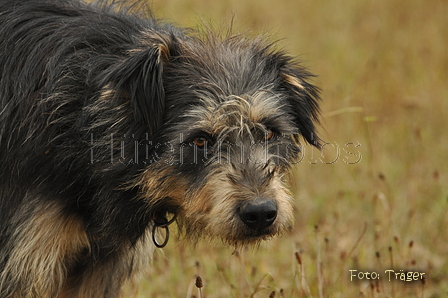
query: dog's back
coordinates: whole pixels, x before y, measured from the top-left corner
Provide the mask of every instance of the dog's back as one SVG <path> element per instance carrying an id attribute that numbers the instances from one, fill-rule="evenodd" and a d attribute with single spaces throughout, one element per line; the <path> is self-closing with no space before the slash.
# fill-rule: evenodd
<path id="1" fill-rule="evenodd" d="M 70 297 L 115 297 L 119 292 L 120 281 L 124 279 L 131 265 L 125 262 L 102 269 L 101 254 L 115 254 L 113 247 L 106 252 L 91 246 L 86 229 L 86 218 L 97 211 L 97 205 L 89 202 L 90 198 L 99 188 L 90 161 L 90 139 L 87 131 L 92 119 L 88 119 L 84 110 L 98 93 L 102 78 L 99 74 L 124 57 L 129 49 L 135 48 L 135 41 L 143 28 L 157 28 L 157 24 L 151 20 L 143 21 L 135 17 L 115 12 L 110 8 L 93 7 L 77 1 L 15 1 L 1 0 L 0 5 L 0 275 L 0 297 L 54 297 L 58 294 Z M 89 268 L 88 256 L 95 254 L 98 261 L 95 271 Z M 76 271 L 86 271 L 84 280 L 77 280 Z M 71 281 L 66 279 L 68 274 L 75 276 Z M 74 291 L 69 290 L 76 285 L 79 289 Z"/>

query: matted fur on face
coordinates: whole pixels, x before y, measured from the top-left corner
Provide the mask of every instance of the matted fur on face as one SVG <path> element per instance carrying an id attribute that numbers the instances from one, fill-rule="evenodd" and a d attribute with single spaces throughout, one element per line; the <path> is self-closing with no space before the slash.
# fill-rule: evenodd
<path id="1" fill-rule="evenodd" d="M 168 109 L 168 117 L 164 132 L 164 142 L 156 145 L 164 149 L 160 155 L 150 157 L 148 161 L 151 165 L 138 178 L 136 184 L 143 189 L 141 199 L 166 211 L 176 213 L 178 222 L 188 239 L 199 237 L 218 237 L 233 245 L 257 242 L 277 234 L 291 226 L 293 218 L 292 198 L 285 184 L 285 176 L 290 165 L 297 157 L 300 151 L 299 136 L 303 135 L 311 144 L 318 145 L 318 140 L 312 133 L 317 110 L 316 102 L 317 90 L 306 81 L 310 75 L 286 56 L 275 51 L 262 40 L 247 41 L 237 36 L 221 40 L 210 38 L 204 41 L 195 39 L 177 41 L 175 54 L 168 52 L 174 46 L 165 41 L 165 78 Z"/>

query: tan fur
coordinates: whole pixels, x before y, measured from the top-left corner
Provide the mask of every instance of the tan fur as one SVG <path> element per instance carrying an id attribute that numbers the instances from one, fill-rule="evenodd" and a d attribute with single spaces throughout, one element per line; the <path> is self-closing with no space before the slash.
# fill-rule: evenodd
<path id="1" fill-rule="evenodd" d="M 170 48 L 167 39 L 167 37 L 160 33 L 153 31 L 144 31 L 143 35 L 141 40 L 144 46 L 142 49 L 135 49 L 131 52 L 134 53 L 141 51 L 139 50 L 147 49 L 148 45 L 150 47 L 157 47 L 159 51 L 159 58 L 158 62 L 168 63 L 166 62 L 168 61 L 170 54 Z"/>
<path id="2" fill-rule="evenodd" d="M 142 190 L 140 198 L 144 199 L 150 204 L 154 204 L 167 198 L 173 199 L 177 201 L 178 205 L 181 205 L 183 201 L 186 188 L 186 182 L 179 176 L 175 175 L 167 169 L 162 170 L 152 169 L 148 168 L 135 180 L 131 187 L 137 186 L 141 187 Z"/>
<path id="3" fill-rule="evenodd" d="M 7 278 L 21 282 L 27 282 L 22 286 L 23 292 L 14 294 L 18 297 L 54 297 L 56 293 L 62 290 L 66 277 L 70 265 L 76 262 L 82 250 L 88 248 L 88 241 L 83 224 L 77 217 L 63 215 L 60 207 L 55 202 L 46 204 L 37 204 L 35 209 L 30 213 L 31 219 L 26 220 L 24 224 L 14 233 L 14 244 L 10 256 L 0 279 L 3 284 Z M 26 214 L 26 212 L 19 212 L 16 214 Z"/>
<path id="4" fill-rule="evenodd" d="M 281 106 L 278 105 L 278 101 L 272 99 L 272 94 L 267 91 L 258 91 L 252 95 L 234 96 L 229 97 L 224 103 L 219 103 L 215 101 L 209 100 L 205 97 L 203 100 L 205 104 L 201 107 L 196 107 L 188 112 L 187 116 L 193 117 L 197 119 L 195 126 L 189 129 L 199 128 L 204 130 L 213 135 L 222 135 L 236 129 L 241 133 L 246 132 L 252 128 L 257 127 L 263 129 L 267 129 L 260 124 L 263 119 L 272 117 L 279 113 Z"/>
<path id="5" fill-rule="evenodd" d="M 103 297 L 103 291 L 106 286 L 110 291 L 118 293 L 124 298 L 133 297 L 132 294 L 138 283 L 145 275 L 145 273 L 149 267 L 154 250 L 154 246 L 151 239 L 150 230 L 149 228 L 146 233 L 136 244 L 134 248 L 126 250 L 124 256 L 112 263 L 97 264 L 94 270 L 88 271 L 83 275 L 81 280 L 68 280 L 67 285 L 57 298 L 92 298 Z"/>
<path id="6" fill-rule="evenodd" d="M 146 169 L 135 182 L 133 186 L 140 185 L 143 191 L 140 199 L 147 200 L 148 204 L 155 204 L 169 200 L 182 207 L 179 211 L 178 218 L 181 227 L 185 228 L 189 240 L 194 240 L 199 231 L 207 237 L 218 237 L 231 244 L 238 244 L 251 243 L 255 239 L 246 239 L 242 231 L 247 230 L 236 214 L 237 206 L 242 202 L 251 200 L 259 196 L 271 198 L 278 207 L 277 219 L 270 229 L 270 233 L 265 238 L 276 235 L 292 225 L 293 216 L 292 211 L 292 198 L 283 181 L 282 173 L 275 173 L 273 178 L 267 184 L 261 180 L 234 185 L 229 179 L 229 174 L 237 177 L 242 182 L 241 174 L 234 170 L 230 163 L 223 162 L 218 173 L 210 173 L 204 186 L 198 189 L 188 190 L 188 186 L 181 176 L 175 175 L 169 167 L 159 171 Z M 264 156 L 264 150 L 259 150 L 253 155 L 256 160 L 264 163 L 269 156 Z M 268 164 L 265 171 L 274 171 L 274 166 Z M 256 241 L 264 239 L 262 237 Z"/>
<path id="7" fill-rule="evenodd" d="M 108 83 L 105 87 L 104 86 L 99 97 L 100 100 L 110 100 L 116 94 L 116 90 L 113 88 L 112 84 Z"/>
<path id="8" fill-rule="evenodd" d="M 282 231 L 291 226 L 293 217 L 292 210 L 292 197 L 279 177 L 274 177 L 272 181 L 263 189 L 249 189 L 239 185 L 233 185 L 226 177 L 231 170 L 230 165 L 227 170 L 211 176 L 206 185 L 191 198 L 185 206 L 184 213 L 182 217 L 188 227 L 194 231 L 195 226 L 202 228 L 201 233 L 205 233 L 208 237 L 218 237 L 229 243 L 238 245 L 253 242 L 254 239 L 246 238 L 244 234 L 242 233 L 245 229 L 235 212 L 238 204 L 245 201 L 249 201 L 259 195 L 267 195 L 275 202 L 278 207 L 279 212 L 275 222 L 270 229 L 270 233 L 263 238 L 271 237 L 278 234 Z M 262 240 L 262 237 L 256 241 Z"/>
<path id="9" fill-rule="evenodd" d="M 305 90 L 305 88 L 297 77 L 287 74 L 283 74 L 283 77 L 287 83 L 296 87 L 302 90 Z"/>

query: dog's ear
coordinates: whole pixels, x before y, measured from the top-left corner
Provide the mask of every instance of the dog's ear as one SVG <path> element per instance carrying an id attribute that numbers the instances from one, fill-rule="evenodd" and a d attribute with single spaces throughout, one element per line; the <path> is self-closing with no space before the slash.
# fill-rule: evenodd
<path id="1" fill-rule="evenodd" d="M 314 76 L 306 70 L 304 68 L 293 63 L 290 63 L 283 66 L 280 71 L 282 89 L 286 90 L 288 103 L 290 106 L 290 111 L 299 130 L 304 139 L 310 144 L 318 148 L 321 146 L 321 141 L 316 133 L 315 124 L 319 122 L 318 118 L 320 113 L 319 104 L 320 97 L 318 88 L 309 82 L 309 79 Z"/>
<path id="2" fill-rule="evenodd" d="M 163 78 L 164 67 L 168 62 L 171 50 L 169 42 L 160 38 L 148 38 L 148 46 L 144 48 L 140 48 L 129 52 L 129 56 L 121 62 L 117 64 L 109 71 L 108 76 L 105 81 L 113 84 L 116 90 L 116 95 L 120 96 L 124 96 L 129 100 L 132 107 L 135 119 L 139 123 L 147 126 L 152 133 L 160 126 L 163 120 L 165 107 L 165 98 Z"/>

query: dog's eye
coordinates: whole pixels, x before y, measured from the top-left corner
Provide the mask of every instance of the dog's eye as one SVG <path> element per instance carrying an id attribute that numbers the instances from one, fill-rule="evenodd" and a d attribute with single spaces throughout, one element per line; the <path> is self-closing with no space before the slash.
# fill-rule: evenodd
<path id="1" fill-rule="evenodd" d="M 202 137 L 198 137 L 193 140 L 193 143 L 200 148 L 204 148 L 207 145 L 208 141 L 206 138 Z"/>
<path id="2" fill-rule="evenodd" d="M 265 133 L 265 140 L 270 140 L 274 138 L 275 134 L 273 130 L 269 129 L 267 129 L 267 131 Z"/>

